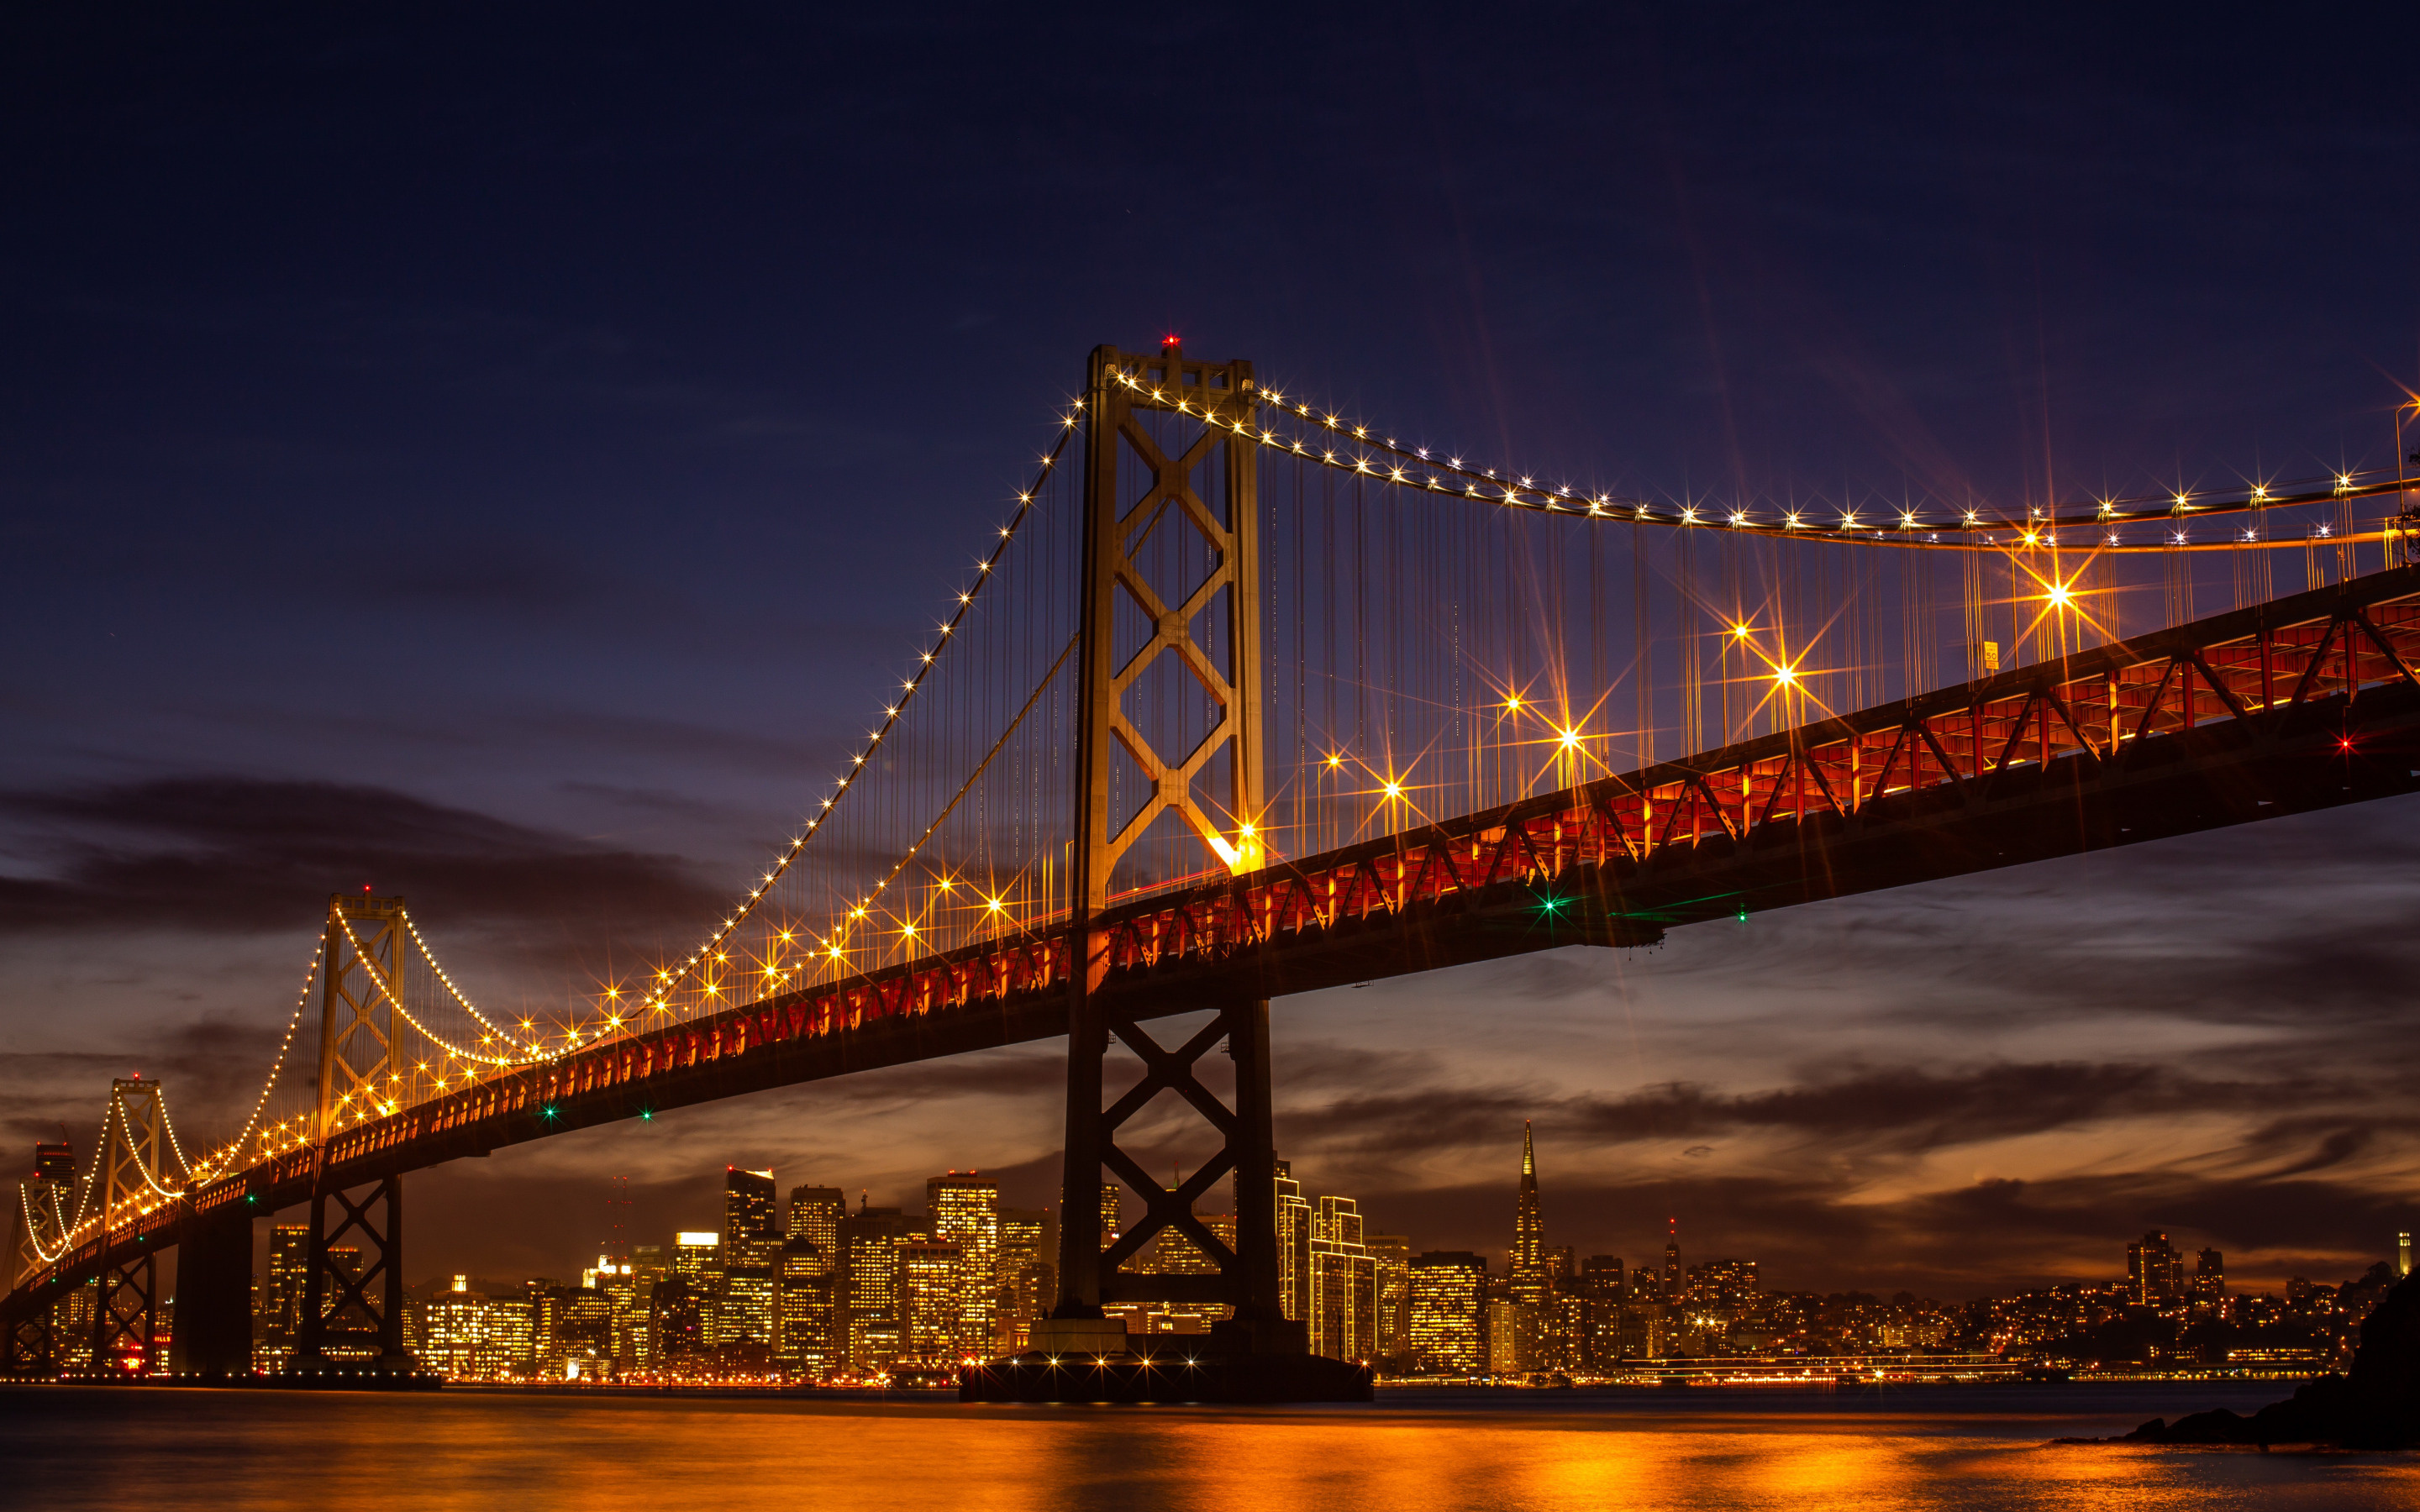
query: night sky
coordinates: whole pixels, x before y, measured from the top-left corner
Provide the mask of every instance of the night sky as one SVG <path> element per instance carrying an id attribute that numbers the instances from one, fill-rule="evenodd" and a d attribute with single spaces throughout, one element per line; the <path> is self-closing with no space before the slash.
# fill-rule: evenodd
<path id="1" fill-rule="evenodd" d="M 1047 11 L 870 8 L 466 9 L 382 22 L 356 9 L 253 8 L 149 21 L 29 6 L 0 40 L 0 1127 L 16 1149 L 68 1123 L 85 1155 L 113 1073 L 164 1077 L 181 1128 L 220 1133 L 251 1102 L 334 890 L 401 892 L 474 997 L 544 1009 L 622 959 L 709 923 L 845 759 L 859 720 L 1028 475 L 1098 342 L 1143 347 L 1163 334 L 1456 450 L 1644 493 L 1878 490 L 2039 497 L 2392 462 L 2391 409 L 2420 375 L 2409 21 L 2173 8 L 1926 8 L 1847 23 L 1823 8 Z M 1505 1247 L 1524 1119 L 1536 1120 L 1550 1242 L 1638 1257 L 1676 1216 L 1689 1254 L 1754 1256 L 1770 1286 L 1940 1294 L 2115 1273 L 2145 1227 L 2223 1249 L 2242 1282 L 2354 1275 L 2420 1220 L 2412 897 L 2420 809 L 2396 802 L 1679 932 L 1651 952 L 1567 951 L 1278 1004 L 1279 1144 L 1311 1191 L 1345 1193 L 1418 1247 Z M 416 1178 L 411 1275 L 570 1273 L 598 1247 L 607 1178 L 630 1176 L 641 1239 L 715 1223 L 726 1161 L 918 1206 L 927 1174 L 997 1168 L 1013 1201 L 1057 1200 L 1057 1044 L 833 1082 L 535 1146 Z"/>

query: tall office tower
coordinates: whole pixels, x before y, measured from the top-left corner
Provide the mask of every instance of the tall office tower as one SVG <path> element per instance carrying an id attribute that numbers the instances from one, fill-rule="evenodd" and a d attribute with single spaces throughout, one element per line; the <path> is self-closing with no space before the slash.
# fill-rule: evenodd
<path id="1" fill-rule="evenodd" d="M 988 1354 L 998 1310 L 1000 1240 L 1000 1207 L 998 1183 L 970 1171 L 962 1176 L 954 1171 L 927 1180 L 928 1220 L 933 1240 L 956 1244 L 962 1254 L 958 1268 L 958 1322 L 954 1332 L 952 1348 L 961 1356 Z"/>
<path id="2" fill-rule="evenodd" d="M 1276 1220 L 1280 1295 L 1283 1316 L 1292 1320 L 1307 1320 L 1311 1304 L 1311 1267 L 1310 1263 L 1311 1211 L 1298 1183 L 1291 1176 L 1289 1161 L 1276 1161 Z"/>
<path id="3" fill-rule="evenodd" d="M 2195 1268 L 2191 1284 L 2191 1304 L 2197 1313 L 2214 1313 L 2224 1309 L 2226 1284 L 2223 1252 L 2212 1248 L 2204 1248 L 2198 1252 Z"/>
<path id="4" fill-rule="evenodd" d="M 1354 1198 L 1322 1196 L 1311 1210 L 1309 1249 L 1310 1292 L 1307 1319 L 1311 1353 L 1342 1360 L 1371 1361 L 1377 1356 L 1375 1261 L 1362 1242 L 1363 1224 Z"/>
<path id="5" fill-rule="evenodd" d="M 75 1179 L 71 1143 L 64 1141 L 56 1143 L 36 1143 L 33 1180 L 70 1187 Z"/>
<path id="6" fill-rule="evenodd" d="M 1003 1355 L 1019 1352 L 1026 1347 L 1031 1323 L 1047 1315 L 1056 1302 L 1057 1219 L 1050 1210 L 1003 1209 L 1000 1213 L 999 1298 L 995 1327 L 995 1350 Z"/>
<path id="7" fill-rule="evenodd" d="M 1396 1369 L 1404 1350 L 1408 1326 L 1408 1264 L 1410 1253 L 1407 1236 L 1366 1234 L 1363 1241 L 1373 1258 L 1376 1288 L 1376 1348 L 1379 1358 L 1389 1362 L 1389 1369 Z"/>
<path id="8" fill-rule="evenodd" d="M 1482 1369 L 1480 1314 L 1486 1279 L 1486 1261 L 1472 1252 L 1435 1251 L 1414 1256 L 1408 1262 L 1409 1304 L 1406 1352 L 1410 1370 L 1419 1374 L 1472 1375 Z"/>
<path id="9" fill-rule="evenodd" d="M 775 1261 L 781 1238 L 777 1215 L 777 1191 L 772 1172 L 727 1167 L 722 1252 L 723 1286 L 715 1343 L 724 1347 L 752 1347 L 763 1350 L 768 1362 L 775 1340 L 776 1299 Z"/>
<path id="10" fill-rule="evenodd" d="M 705 1363 L 711 1349 L 710 1338 L 711 1297 L 705 1289 L 705 1282 L 681 1273 L 677 1269 L 657 1276 L 649 1292 L 647 1368 L 676 1374 L 694 1369 Z"/>
<path id="11" fill-rule="evenodd" d="M 828 1257 L 838 1255 L 838 1225 L 847 1212 L 844 1192 L 839 1188 L 801 1185 L 790 1189 L 785 1238 L 806 1238 Z"/>
<path id="12" fill-rule="evenodd" d="M 825 1379 L 839 1364 L 833 1342 L 834 1249 L 826 1249 L 801 1232 L 786 1240 L 781 1247 L 778 1273 L 778 1319 L 776 1362 L 788 1374 L 813 1379 Z"/>
<path id="13" fill-rule="evenodd" d="M 683 1231 L 676 1233 L 671 1262 L 671 1276 L 682 1284 L 681 1302 L 688 1310 L 683 1320 L 693 1318 L 699 1350 L 711 1350 L 718 1344 L 724 1273 L 721 1232 L 712 1231 Z"/>
<path id="14" fill-rule="evenodd" d="M 1530 1125 L 1525 1121 L 1523 1156 L 1516 1205 L 1515 1228 L 1509 1257 L 1511 1290 L 1514 1301 L 1532 1306 L 1543 1304 L 1553 1288 L 1546 1255 Z"/>
<path id="15" fill-rule="evenodd" d="M 277 1225 L 271 1228 L 265 1286 L 260 1290 L 256 1334 L 258 1343 L 256 1361 L 263 1368 L 275 1368 L 290 1358 L 299 1342 L 309 1260 L 309 1225 Z"/>
<path id="16" fill-rule="evenodd" d="M 2128 1247 L 2128 1285 L 2130 1299 L 2137 1304 L 2164 1309 L 2183 1301 L 2182 1257 L 2164 1232 L 2150 1231 Z"/>
<path id="17" fill-rule="evenodd" d="M 1683 1296 L 1685 1287 L 1680 1248 L 1677 1239 L 1677 1216 L 1668 1220 L 1668 1239 L 1658 1289 L 1661 1299 L 1668 1303 L 1675 1302 Z"/>
<path id="18" fill-rule="evenodd" d="M 628 1312 L 617 1325 L 614 1357 L 617 1368 L 627 1371 L 645 1368 L 655 1362 L 653 1325 L 657 1285 L 670 1273 L 661 1245 L 640 1244 L 633 1247 L 630 1270 L 632 1291 Z"/>
<path id="19" fill-rule="evenodd" d="M 2412 1267 L 2412 1235 L 2407 1231 L 2397 1233 L 2397 1274 L 2400 1277 L 2410 1275 Z"/>
<path id="20" fill-rule="evenodd" d="M 1611 1370 L 1621 1356 L 1621 1314 L 1625 1300 L 1623 1262 L 1619 1256 L 1591 1256 L 1587 1258 L 1574 1283 L 1581 1304 L 1574 1350 L 1575 1367 L 1590 1373 Z"/>
<path id="21" fill-rule="evenodd" d="M 1120 1219 L 1122 1204 L 1122 1189 L 1116 1182 L 1103 1182 L 1101 1189 L 1100 1204 L 1101 1247 L 1105 1251 L 1115 1242 L 1122 1229 Z"/>
<path id="22" fill-rule="evenodd" d="M 913 1231 L 914 1223 L 895 1208 L 873 1209 L 861 1202 L 860 1210 L 838 1224 L 839 1263 L 833 1290 L 835 1348 L 845 1348 L 846 1369 L 866 1375 L 888 1368 L 901 1350 L 895 1307 L 897 1276 L 896 1242 Z"/>
<path id="23" fill-rule="evenodd" d="M 896 1242 L 896 1315 L 902 1361 L 930 1365 L 954 1365 L 960 1357 L 965 1323 L 961 1300 L 969 1259 L 961 1244 L 939 1239 L 902 1239 Z"/>

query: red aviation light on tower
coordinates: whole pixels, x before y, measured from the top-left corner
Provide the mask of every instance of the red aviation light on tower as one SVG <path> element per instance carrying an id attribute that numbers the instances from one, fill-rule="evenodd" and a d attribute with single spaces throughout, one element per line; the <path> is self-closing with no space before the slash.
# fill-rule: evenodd
<path id="1" fill-rule="evenodd" d="M 1181 345 L 1181 337 L 1173 332 L 1163 336 L 1162 344 L 1164 348 L 1172 348 Z"/>

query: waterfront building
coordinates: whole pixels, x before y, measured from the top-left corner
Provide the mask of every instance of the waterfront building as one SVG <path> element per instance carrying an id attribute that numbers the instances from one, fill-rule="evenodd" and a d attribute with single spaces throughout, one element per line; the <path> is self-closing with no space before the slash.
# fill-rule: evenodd
<path id="1" fill-rule="evenodd" d="M 1544 1304 L 1553 1286 L 1546 1252 L 1531 1129 L 1525 1120 L 1521 1169 L 1516 1202 L 1515 1226 L 1508 1267 L 1512 1300 L 1533 1307 Z"/>
<path id="2" fill-rule="evenodd" d="M 1426 1374 L 1472 1375 L 1482 1368 L 1480 1309 L 1487 1277 L 1484 1258 L 1466 1251 L 1429 1251 L 1408 1260 L 1408 1317 L 1405 1352 L 1411 1372 Z"/>
<path id="3" fill-rule="evenodd" d="M 670 1272 L 661 1245 L 641 1244 L 633 1248 L 630 1266 L 631 1291 L 627 1309 L 616 1321 L 614 1358 L 617 1368 L 626 1371 L 644 1368 L 653 1363 L 655 1356 L 653 1327 L 656 1285 Z"/>
<path id="4" fill-rule="evenodd" d="M 546 1380 L 594 1380 L 605 1375 L 613 1354 L 614 1307 L 612 1298 L 595 1288 L 545 1287 L 532 1295 L 535 1374 Z"/>

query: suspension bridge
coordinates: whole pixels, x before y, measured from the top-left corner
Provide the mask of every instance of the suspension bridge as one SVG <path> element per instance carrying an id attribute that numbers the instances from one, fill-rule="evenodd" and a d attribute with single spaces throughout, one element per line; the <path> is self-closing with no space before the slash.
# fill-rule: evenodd
<path id="1" fill-rule="evenodd" d="M 252 1225 L 288 1208 L 310 1211 L 302 1330 L 290 1378 L 403 1374 L 404 1176 L 540 1138 L 854 1072 L 1063 1036 L 1069 1048 L 1059 1304 L 1033 1335 L 1053 1352 L 1120 1348 L 1103 1304 L 1152 1299 L 1226 1304 L 1217 1346 L 1297 1395 L 1351 1389 L 1303 1374 L 1304 1335 L 1278 1300 L 1269 999 L 1564 946 L 1638 947 L 1682 926 L 2420 790 L 2420 573 L 2399 409 L 2391 466 L 2010 501 L 1912 486 L 1896 497 L 1642 499 L 1482 464 L 1258 381 L 1250 363 L 1196 361 L 1172 340 L 1153 352 L 1100 348 L 995 533 L 966 562 L 829 787 L 695 939 L 538 1018 L 484 1011 L 443 968 L 401 897 L 332 897 L 274 1061 L 240 1128 L 188 1152 L 158 1081 L 118 1080 L 83 1173 L 59 1146 L 22 1185 L 5 1320 L 11 1374 L 153 1370 L 163 1252 L 176 1252 L 175 1370 L 214 1380 L 250 1377 Z M 1170 1190 L 1119 1139 L 1192 1118 L 1193 1174 Z M 1125 1263 L 1171 1229 L 1209 1257 L 1216 1273 L 1146 1276 Z M 1109 1180 L 1132 1190 L 1144 1211 L 1104 1249 L 1078 1215 Z M 1194 1211 L 1229 1180 L 1237 1226 L 1230 1247 Z M 1048 1394 L 1004 1362 L 982 1390 Z"/>

